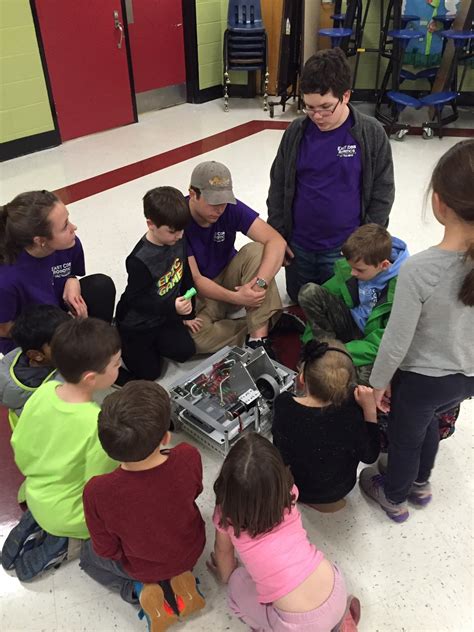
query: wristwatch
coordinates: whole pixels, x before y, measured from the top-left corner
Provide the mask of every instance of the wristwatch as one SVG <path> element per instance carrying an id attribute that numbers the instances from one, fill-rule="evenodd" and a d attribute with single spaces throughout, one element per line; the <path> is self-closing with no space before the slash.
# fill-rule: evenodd
<path id="1" fill-rule="evenodd" d="M 256 285 L 261 288 L 265 290 L 268 289 L 268 285 L 266 281 L 262 278 L 258 277 L 256 280 Z"/>

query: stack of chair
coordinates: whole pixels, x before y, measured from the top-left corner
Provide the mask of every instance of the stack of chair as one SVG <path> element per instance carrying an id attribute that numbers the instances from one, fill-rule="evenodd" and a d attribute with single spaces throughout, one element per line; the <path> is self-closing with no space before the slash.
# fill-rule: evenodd
<path id="1" fill-rule="evenodd" d="M 269 75 L 267 65 L 267 35 L 262 21 L 260 0 L 247 1 L 235 0 L 230 0 L 228 10 L 228 27 L 224 34 L 223 58 L 224 62 L 224 109 L 228 112 L 228 90 L 230 83 L 229 71 L 236 70 L 254 72 L 261 71 L 264 96 L 264 111 L 268 109 L 267 100 L 268 96 L 267 89 Z"/>

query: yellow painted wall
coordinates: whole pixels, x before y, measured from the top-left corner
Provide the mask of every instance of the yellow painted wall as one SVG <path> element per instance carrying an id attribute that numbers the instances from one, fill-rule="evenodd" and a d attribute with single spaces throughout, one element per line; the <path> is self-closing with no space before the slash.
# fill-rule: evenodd
<path id="1" fill-rule="evenodd" d="M 0 142 L 6 142 L 53 130 L 54 126 L 38 46 L 29 0 L 0 0 Z"/>
<path id="2" fill-rule="evenodd" d="M 222 84 L 223 80 L 223 34 L 227 27 L 228 0 L 196 0 L 196 14 L 197 30 L 199 77 L 199 89 L 204 89 Z M 232 72 L 231 77 L 232 84 L 247 84 L 247 72 Z"/>

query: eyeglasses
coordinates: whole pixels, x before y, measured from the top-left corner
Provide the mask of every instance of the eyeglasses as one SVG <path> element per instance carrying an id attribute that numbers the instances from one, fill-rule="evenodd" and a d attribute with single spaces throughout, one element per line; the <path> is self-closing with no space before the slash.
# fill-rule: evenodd
<path id="1" fill-rule="evenodd" d="M 332 115 L 335 111 L 342 100 L 338 100 L 333 108 L 313 108 L 305 104 L 302 110 L 305 114 L 310 116 L 315 114 L 319 115 L 323 117 L 328 117 Z"/>

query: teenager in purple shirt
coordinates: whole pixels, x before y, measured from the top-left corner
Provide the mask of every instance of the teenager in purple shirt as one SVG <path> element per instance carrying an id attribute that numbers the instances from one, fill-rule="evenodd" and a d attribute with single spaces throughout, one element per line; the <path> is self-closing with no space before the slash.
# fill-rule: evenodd
<path id="1" fill-rule="evenodd" d="M 46 304 L 57 305 L 77 317 L 96 316 L 108 322 L 112 320 L 115 298 L 115 286 L 110 278 L 99 273 L 78 280 L 77 276 L 85 275 L 84 255 L 81 243 L 75 234 L 76 226 L 70 222 L 68 210 L 55 194 L 44 190 L 23 193 L 17 196 L 9 203 L 0 208 L 0 353 L 6 353 L 14 347 L 10 332 L 14 322 L 24 308 L 36 304 Z"/>
<path id="2" fill-rule="evenodd" d="M 188 261 L 198 294 L 197 315 L 202 320 L 202 327 L 193 336 L 197 353 L 212 353 L 227 345 L 242 344 L 245 340 L 250 347 L 263 346 L 272 354 L 268 337 L 270 320 L 278 318 L 282 305 L 274 277 L 282 264 L 286 243 L 276 231 L 258 217 L 257 213 L 233 196 L 231 172 L 224 164 L 213 161 L 198 164 L 192 173 L 189 194 L 189 206 L 192 219 L 185 232 L 188 248 Z M 245 233 L 252 241 L 237 252 L 234 245 L 237 232 Z M 245 318 L 233 319 L 228 317 L 232 310 L 237 311 L 243 307 L 247 310 Z"/>
<path id="3" fill-rule="evenodd" d="M 389 141 L 380 123 L 373 118 L 360 113 L 349 104 L 351 80 L 350 68 L 342 51 L 338 48 L 320 51 L 306 62 L 301 79 L 305 117 L 297 118 L 285 132 L 270 173 L 271 181 L 268 197 L 268 221 L 288 242 L 286 250 L 286 279 L 288 295 L 296 302 L 299 290 L 307 282 L 322 284 L 333 275 L 333 265 L 340 256 L 341 245 L 357 227 L 366 223 L 375 223 L 386 226 L 394 197 L 393 165 Z"/>

